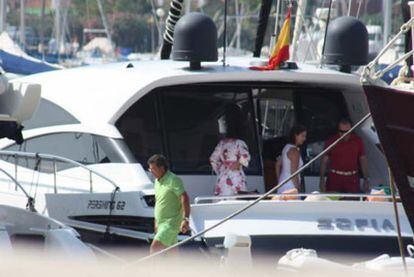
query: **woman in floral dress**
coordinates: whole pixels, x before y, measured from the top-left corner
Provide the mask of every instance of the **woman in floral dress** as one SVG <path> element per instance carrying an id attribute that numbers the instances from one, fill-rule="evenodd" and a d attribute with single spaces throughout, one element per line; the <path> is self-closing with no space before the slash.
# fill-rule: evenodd
<path id="1" fill-rule="evenodd" d="M 241 139 L 239 134 L 242 132 L 242 124 L 243 118 L 240 110 L 238 107 L 231 106 L 227 108 L 225 119 L 225 132 L 225 138 L 221 139 L 209 159 L 212 167 L 217 176 L 217 182 L 214 190 L 214 194 L 220 196 L 225 196 L 236 195 L 240 192 L 247 192 L 245 173 L 244 175 L 243 167 L 248 167 L 250 156 L 246 143 Z"/>

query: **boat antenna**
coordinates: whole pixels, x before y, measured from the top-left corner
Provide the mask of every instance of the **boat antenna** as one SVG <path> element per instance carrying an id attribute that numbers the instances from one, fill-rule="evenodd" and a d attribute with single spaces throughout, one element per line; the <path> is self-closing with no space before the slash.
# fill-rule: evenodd
<path id="1" fill-rule="evenodd" d="M 224 3 L 224 25 L 223 42 L 223 67 L 227 66 L 226 65 L 226 49 L 227 31 L 227 20 L 228 4 L 227 0 L 225 0 Z"/>
<path id="2" fill-rule="evenodd" d="M 322 49 L 322 53 L 321 58 L 320 65 L 322 68 L 323 60 L 325 52 L 326 41 L 328 29 L 329 24 L 331 15 L 331 12 L 333 0 L 330 0 L 329 5 L 327 20 L 326 25 L 324 36 L 324 40 Z"/>
<path id="3" fill-rule="evenodd" d="M 262 2 L 260 10 L 259 21 L 257 29 L 257 33 L 256 37 L 255 46 L 253 57 L 260 57 L 261 49 L 263 45 L 264 38 L 268 24 L 269 16 L 270 16 L 271 8 L 273 0 L 262 0 Z"/>
<path id="4" fill-rule="evenodd" d="M 178 20 L 180 19 L 184 4 L 184 0 L 172 0 L 170 5 L 170 9 L 168 13 L 168 16 L 165 23 L 165 29 L 163 37 L 163 43 L 161 49 L 160 55 L 162 60 L 165 60 L 170 58 L 170 56 L 172 49 L 174 33 L 175 26 Z"/>

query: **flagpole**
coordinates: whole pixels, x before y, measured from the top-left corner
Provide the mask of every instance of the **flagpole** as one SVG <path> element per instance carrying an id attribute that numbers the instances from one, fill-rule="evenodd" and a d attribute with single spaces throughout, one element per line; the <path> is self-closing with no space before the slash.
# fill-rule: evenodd
<path id="1" fill-rule="evenodd" d="M 281 5 L 281 0 L 277 0 L 276 7 L 275 25 L 274 32 L 271 38 L 269 48 L 269 56 L 271 55 L 271 51 L 275 43 L 276 38 L 278 33 L 279 25 L 279 20 Z"/>
<path id="2" fill-rule="evenodd" d="M 291 38 L 290 30 L 291 22 L 291 6 L 289 5 L 287 13 L 282 27 L 277 39 L 277 41 L 274 46 L 271 50 L 271 52 L 267 66 L 253 66 L 248 68 L 254 70 L 273 70 L 278 69 L 283 62 L 287 61 L 290 57 L 289 50 Z"/>

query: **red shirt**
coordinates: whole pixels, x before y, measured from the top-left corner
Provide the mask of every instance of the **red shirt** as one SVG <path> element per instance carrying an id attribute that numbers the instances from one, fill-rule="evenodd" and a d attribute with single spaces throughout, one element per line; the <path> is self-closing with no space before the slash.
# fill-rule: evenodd
<path id="1" fill-rule="evenodd" d="M 344 171 L 358 171 L 359 159 L 360 157 L 365 155 L 364 145 L 361 138 L 354 134 L 350 134 L 348 141 L 343 140 L 340 142 L 332 149 L 327 154 L 330 159 L 330 168 L 335 170 Z M 325 149 L 341 136 L 337 134 L 329 138 L 325 142 Z"/>

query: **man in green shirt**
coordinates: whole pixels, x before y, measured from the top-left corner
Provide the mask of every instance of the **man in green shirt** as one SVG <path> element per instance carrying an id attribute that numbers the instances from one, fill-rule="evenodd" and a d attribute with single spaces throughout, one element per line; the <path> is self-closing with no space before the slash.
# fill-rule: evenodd
<path id="1" fill-rule="evenodd" d="M 185 192 L 182 180 L 168 169 L 168 164 L 166 158 L 161 155 L 154 155 L 148 160 L 149 170 L 155 178 L 155 222 L 154 227 L 156 233 L 150 248 L 150 252 L 151 254 L 162 250 L 177 243 L 177 237 L 180 232 L 186 233 L 189 228 L 189 219 L 190 209 L 189 198 L 186 192 Z"/>

